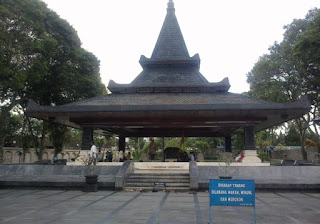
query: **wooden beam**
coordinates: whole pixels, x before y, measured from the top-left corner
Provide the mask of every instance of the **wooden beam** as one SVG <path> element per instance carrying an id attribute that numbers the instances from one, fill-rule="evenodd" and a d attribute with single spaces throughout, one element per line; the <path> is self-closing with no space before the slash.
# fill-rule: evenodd
<path id="1" fill-rule="evenodd" d="M 174 128 L 169 129 L 159 128 L 149 129 L 151 128 L 143 129 L 105 129 L 106 131 L 116 133 L 114 134 L 120 135 L 124 135 L 130 137 L 181 137 L 184 132 L 184 137 L 221 137 L 230 136 L 230 134 L 235 132 L 235 131 L 239 129 L 238 127 L 236 128 L 226 128 L 228 129 L 222 128 L 217 129 L 203 128 L 192 129 L 184 128 Z"/>

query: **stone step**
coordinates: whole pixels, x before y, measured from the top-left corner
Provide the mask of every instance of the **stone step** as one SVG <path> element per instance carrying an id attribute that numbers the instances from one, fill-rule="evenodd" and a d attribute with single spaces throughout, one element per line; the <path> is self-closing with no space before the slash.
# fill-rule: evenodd
<path id="1" fill-rule="evenodd" d="M 135 171 L 134 174 L 156 174 L 161 175 L 165 173 L 162 171 Z M 184 175 L 189 175 L 189 170 L 188 172 L 174 171 L 170 171 L 172 172 L 165 171 L 168 172 L 164 174 L 176 175 L 180 175 L 181 173 L 181 175 L 186 174 Z"/>
<path id="2" fill-rule="evenodd" d="M 131 191 L 129 190 L 137 191 L 135 190 L 140 190 L 153 191 L 154 187 L 125 187 L 124 190 Z M 164 190 L 166 190 L 171 191 L 169 190 L 179 191 L 177 192 L 182 191 L 188 191 L 190 190 L 188 186 L 187 188 L 185 187 L 172 187 L 168 188 L 168 187 Z M 156 190 L 161 191 L 165 189 L 158 189 Z"/>
<path id="3" fill-rule="evenodd" d="M 127 183 L 126 186 L 127 188 L 134 187 L 138 187 L 136 188 L 143 187 L 151 187 L 153 188 L 155 186 L 153 182 L 151 183 L 142 183 L 138 182 L 140 183 L 134 182 L 136 183 Z M 188 188 L 190 187 L 189 183 L 178 183 L 166 182 L 165 184 L 166 188 L 170 189 L 175 187 Z"/>
<path id="4" fill-rule="evenodd" d="M 163 187 L 156 187 L 158 190 L 178 190 L 185 191 L 190 189 L 190 177 L 189 173 L 178 171 L 173 172 L 169 171 L 153 172 L 136 172 L 136 169 L 135 172 L 130 174 L 126 180 L 125 189 L 129 189 L 134 190 L 138 189 L 147 190 L 152 190 L 155 188 L 155 184 L 153 183 L 165 183 L 166 187 L 162 186 Z"/>
<path id="5" fill-rule="evenodd" d="M 134 163 L 134 172 L 137 173 L 147 173 L 158 174 L 160 175 L 164 173 L 180 174 L 184 173 L 185 174 L 189 174 L 189 163 L 166 162 L 165 162 L 145 162 L 141 163 Z"/>
<path id="6" fill-rule="evenodd" d="M 129 175 L 132 176 L 161 176 L 176 177 L 178 176 L 187 177 L 185 176 L 189 177 L 189 173 L 133 173 Z"/>
<path id="7" fill-rule="evenodd" d="M 145 178 L 141 179 L 140 177 L 140 179 L 134 178 L 129 178 L 128 180 L 127 178 L 127 183 L 131 183 L 136 182 L 145 183 L 152 182 L 152 183 L 157 182 L 170 183 L 168 182 L 177 183 L 190 183 L 190 178 L 177 179 L 163 178 Z"/>
<path id="8" fill-rule="evenodd" d="M 189 179 L 189 175 L 173 175 L 175 176 L 171 175 L 153 175 L 149 174 L 147 175 L 130 175 L 129 178 L 134 179 L 146 179 L 150 178 L 155 179 L 159 178 L 170 179 Z"/>

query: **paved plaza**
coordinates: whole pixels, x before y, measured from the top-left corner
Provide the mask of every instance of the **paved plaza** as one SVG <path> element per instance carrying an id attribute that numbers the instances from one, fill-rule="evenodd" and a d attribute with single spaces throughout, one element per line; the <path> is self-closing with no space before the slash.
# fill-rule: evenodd
<path id="1" fill-rule="evenodd" d="M 32 190 L 0 189 L 0 223 L 12 223 L 37 224 L 44 223 L 49 224 L 74 223 L 97 224 L 108 223 L 112 224 L 143 223 L 150 224 L 157 223 L 169 224 L 184 223 L 197 224 L 208 223 L 209 205 L 209 196 L 207 192 L 199 192 L 195 193 L 187 192 L 136 192 L 114 191 L 103 191 L 88 193 L 77 191 L 43 190 Z M 257 223 L 262 224 L 293 224 L 316 224 L 320 224 L 320 193 L 258 193 L 256 195 Z M 252 223 L 253 211 L 252 207 L 212 207 L 213 223 L 218 224 L 237 223 Z"/>

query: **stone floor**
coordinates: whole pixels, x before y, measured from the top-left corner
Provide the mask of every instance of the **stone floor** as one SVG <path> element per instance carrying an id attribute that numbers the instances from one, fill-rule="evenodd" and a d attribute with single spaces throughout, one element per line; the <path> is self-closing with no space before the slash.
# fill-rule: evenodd
<path id="1" fill-rule="evenodd" d="M 90 223 L 101 224 L 105 223 L 112 224 L 133 224 L 137 223 L 156 224 L 160 223 L 167 224 L 185 223 L 196 224 L 208 223 L 209 205 L 209 195 L 205 192 L 191 193 L 187 192 L 183 193 L 167 192 L 131 192 L 103 191 L 88 193 L 77 191 L 41 190 L 32 190 L 0 189 L 0 223 L 51 224 L 65 223 L 90 224 Z M 262 224 L 320 224 L 320 193 L 258 193 L 256 195 L 256 201 L 257 223 Z M 212 222 L 216 224 L 221 223 L 225 224 L 232 223 L 252 223 L 253 217 L 253 207 L 211 207 L 213 217 Z"/>

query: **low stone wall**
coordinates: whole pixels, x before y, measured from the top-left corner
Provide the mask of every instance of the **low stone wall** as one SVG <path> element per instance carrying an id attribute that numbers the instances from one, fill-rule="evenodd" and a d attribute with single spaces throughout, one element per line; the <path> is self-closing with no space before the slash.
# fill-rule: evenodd
<path id="1" fill-rule="evenodd" d="M 298 190 L 309 189 L 316 190 L 320 191 L 320 166 L 272 166 L 268 167 L 229 167 L 229 176 L 232 176 L 233 179 L 254 179 L 256 184 L 256 189 L 300 189 Z M 199 189 L 202 190 L 208 189 L 210 179 L 218 179 L 220 175 L 223 175 L 225 167 L 202 166 L 198 166 L 198 172 L 199 174 L 198 179 L 199 185 Z"/>
<path id="2" fill-rule="evenodd" d="M 19 152 L 21 153 L 23 148 L 5 147 L 4 150 L 4 163 L 7 164 L 16 164 L 29 163 L 33 163 L 38 160 L 35 150 L 33 149 L 28 150 L 25 155 L 25 159 L 23 162 L 23 155 L 19 156 Z M 64 149 L 64 155 L 60 154 L 58 154 L 58 159 L 66 159 L 67 161 L 71 161 L 71 159 L 75 158 L 79 151 L 79 149 Z M 54 149 L 45 149 L 43 155 L 43 160 L 52 160 L 54 155 Z"/>
<path id="3" fill-rule="evenodd" d="M 85 183 L 85 175 L 89 174 L 87 167 L 83 166 L 49 165 L 0 165 L 0 188 L 25 187 L 59 189 L 74 189 L 78 190 L 83 188 Z M 254 179 L 256 184 L 256 189 L 271 190 L 277 190 L 281 189 L 290 190 L 313 190 L 320 191 L 320 166 L 279 166 L 257 167 L 233 166 L 229 168 L 229 175 L 236 179 Z M 124 183 L 127 173 L 133 172 L 132 161 L 128 161 L 121 164 L 108 165 L 104 166 L 97 166 L 94 173 L 99 175 L 98 180 L 99 189 L 114 190 L 117 177 L 122 179 L 118 183 Z M 210 179 L 218 179 L 224 172 L 225 167 L 219 166 L 201 165 L 193 161 L 190 165 L 190 186 L 192 190 L 208 190 Z"/>
<path id="4" fill-rule="evenodd" d="M 13 187 L 42 187 L 51 188 L 74 189 L 81 189 L 85 182 L 85 175 L 89 174 L 88 168 L 85 166 L 77 166 L 55 165 L 0 165 L 0 187 L 4 188 Z M 115 178 L 121 167 L 121 165 L 97 166 L 96 167 L 93 173 L 99 175 L 98 180 L 99 188 L 104 189 L 114 189 L 115 185 Z"/>
<path id="5" fill-rule="evenodd" d="M 292 160 L 300 160 L 304 159 L 302 157 L 301 150 L 291 149 L 293 150 L 276 150 L 272 151 L 272 159 L 284 159 L 285 156 L 283 155 L 287 155 L 287 158 L 285 159 Z M 317 158 L 315 158 L 315 154 L 317 151 L 317 149 L 306 149 L 308 160 L 309 161 L 313 161 Z"/>

